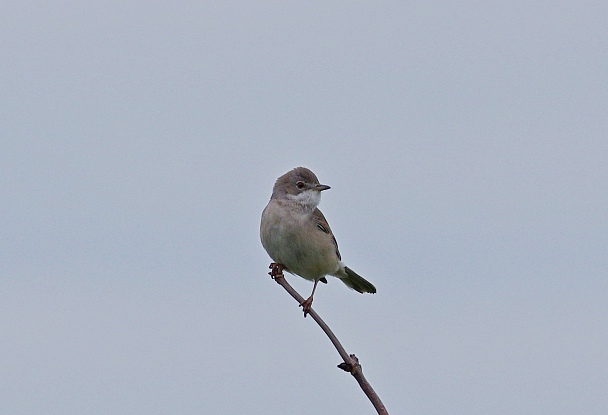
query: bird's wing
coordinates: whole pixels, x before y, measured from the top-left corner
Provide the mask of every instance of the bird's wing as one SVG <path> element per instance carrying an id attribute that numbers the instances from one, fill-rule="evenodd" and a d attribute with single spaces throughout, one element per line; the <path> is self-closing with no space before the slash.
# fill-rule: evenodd
<path id="1" fill-rule="evenodd" d="M 335 247 L 335 250 L 339 260 L 341 260 L 341 255 L 339 251 L 337 242 L 335 238 L 327 221 L 321 211 L 317 207 L 313 212 L 313 217 L 315 221 L 317 228 L 323 232 L 331 236 L 333 242 Z"/>

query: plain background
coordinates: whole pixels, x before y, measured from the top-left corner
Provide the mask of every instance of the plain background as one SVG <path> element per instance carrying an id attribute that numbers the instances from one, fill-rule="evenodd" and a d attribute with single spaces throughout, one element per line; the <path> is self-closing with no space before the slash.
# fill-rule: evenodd
<path id="1" fill-rule="evenodd" d="M 0 406 L 1 414 L 371 414 L 374 410 L 351 377 L 335 367 L 341 360 L 321 331 L 267 275 L 269 259 L 258 241 L 259 219 L 277 177 L 295 166 L 309 166 L 332 189 L 324 193 L 321 207 L 336 234 L 345 263 L 377 285 L 377 295 L 359 295 L 334 279 L 319 288 L 314 305 L 349 350 L 360 358 L 365 373 L 392 414 L 605 414 L 608 407 L 608 192 L 608 5 L 605 1 L 233 2 L 79 2 L 5 2 L 0 18 Z M 312 289 L 309 282 L 287 276 L 304 296 Z"/>

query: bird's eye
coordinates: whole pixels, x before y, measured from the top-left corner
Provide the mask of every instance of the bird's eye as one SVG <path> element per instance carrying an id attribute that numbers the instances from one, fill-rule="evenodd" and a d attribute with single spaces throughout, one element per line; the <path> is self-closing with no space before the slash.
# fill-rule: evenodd
<path id="1" fill-rule="evenodd" d="M 305 183 L 303 181 L 300 181 L 296 182 L 296 187 L 299 189 L 303 189 L 305 187 Z"/>

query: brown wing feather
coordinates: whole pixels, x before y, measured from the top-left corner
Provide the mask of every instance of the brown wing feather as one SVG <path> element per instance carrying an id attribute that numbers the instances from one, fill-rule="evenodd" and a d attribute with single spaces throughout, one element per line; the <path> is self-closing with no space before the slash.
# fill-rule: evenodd
<path id="1" fill-rule="evenodd" d="M 325 233 L 331 235 L 335 248 L 337 256 L 341 261 L 341 255 L 339 251 L 337 242 L 335 238 L 327 221 L 321 211 L 317 207 L 312 214 L 314 218 L 318 229 L 319 229 Z"/>

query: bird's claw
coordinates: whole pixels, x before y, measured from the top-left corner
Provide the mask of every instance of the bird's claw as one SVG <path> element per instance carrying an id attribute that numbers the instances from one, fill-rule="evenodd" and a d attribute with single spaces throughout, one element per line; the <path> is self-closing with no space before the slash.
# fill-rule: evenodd
<path id="1" fill-rule="evenodd" d="M 304 315 L 305 318 L 308 315 L 311 310 L 311 306 L 313 301 L 313 297 L 312 296 L 307 299 L 303 301 L 300 305 L 303 309 Z"/>
<path id="2" fill-rule="evenodd" d="M 272 279 L 283 277 L 283 271 L 284 267 L 282 264 L 276 263 L 271 263 L 269 267 L 271 270 L 268 274 L 270 275 Z"/>

